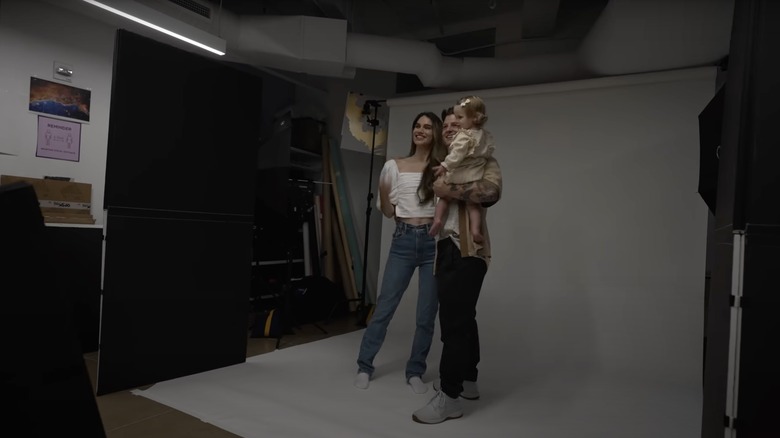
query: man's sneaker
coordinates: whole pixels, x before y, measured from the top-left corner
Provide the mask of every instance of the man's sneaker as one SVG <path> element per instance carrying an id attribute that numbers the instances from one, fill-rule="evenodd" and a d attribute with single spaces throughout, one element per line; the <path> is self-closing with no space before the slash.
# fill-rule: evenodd
<path id="1" fill-rule="evenodd" d="M 413 419 L 415 422 L 427 424 L 436 424 L 451 419 L 460 418 L 463 414 L 460 402 L 457 398 L 451 398 L 442 391 L 438 391 L 436 395 L 430 400 L 426 406 L 414 412 Z"/>
<path id="2" fill-rule="evenodd" d="M 469 400 L 477 400 L 480 398 L 480 394 L 477 382 L 468 381 L 464 381 L 462 385 L 463 385 L 463 390 L 459 396 L 463 398 Z M 440 388 L 440 379 L 436 379 L 433 383 L 433 389 L 438 392 Z"/>

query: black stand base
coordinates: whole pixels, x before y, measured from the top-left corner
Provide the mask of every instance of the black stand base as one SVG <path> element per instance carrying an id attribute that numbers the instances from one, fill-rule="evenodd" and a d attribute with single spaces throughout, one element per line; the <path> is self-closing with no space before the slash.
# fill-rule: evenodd
<path id="1" fill-rule="evenodd" d="M 361 303 L 358 307 L 355 312 L 357 321 L 356 320 L 356 325 L 362 327 L 367 327 L 368 323 L 369 323 L 374 311 L 374 304 L 364 304 L 361 299 L 348 300 Z"/>
<path id="2" fill-rule="evenodd" d="M 366 203 L 366 214 L 362 271 L 362 284 L 358 299 L 349 301 L 354 301 L 358 302 L 358 307 L 356 312 L 358 316 L 358 320 L 357 325 L 363 327 L 367 326 L 373 314 L 374 308 L 373 304 L 367 304 L 365 300 L 366 291 L 369 233 L 370 220 L 373 207 L 373 202 L 374 195 L 372 191 L 374 161 L 376 141 L 376 133 L 379 122 L 377 115 L 378 108 L 383 100 L 367 100 L 364 104 L 362 114 L 365 115 L 368 123 L 372 128 L 372 141 L 370 157 L 368 188 Z M 371 117 L 371 107 L 373 107 L 373 117 Z"/>

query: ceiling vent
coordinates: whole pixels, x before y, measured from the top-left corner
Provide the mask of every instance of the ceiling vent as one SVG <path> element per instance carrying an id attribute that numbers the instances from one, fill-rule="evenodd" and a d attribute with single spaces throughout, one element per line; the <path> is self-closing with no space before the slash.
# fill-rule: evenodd
<path id="1" fill-rule="evenodd" d="M 211 10 L 210 8 L 192 0 L 169 0 L 169 2 L 179 6 L 207 19 L 211 19 Z"/>

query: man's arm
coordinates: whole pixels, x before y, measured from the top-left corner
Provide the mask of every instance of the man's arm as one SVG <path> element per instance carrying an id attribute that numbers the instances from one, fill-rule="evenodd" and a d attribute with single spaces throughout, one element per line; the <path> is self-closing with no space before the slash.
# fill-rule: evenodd
<path id="1" fill-rule="evenodd" d="M 491 157 L 486 163 L 484 175 L 482 180 L 472 182 L 463 184 L 446 184 L 441 179 L 437 179 L 434 183 L 433 188 L 436 195 L 443 198 L 453 199 L 481 204 L 485 207 L 493 206 L 500 199 L 502 190 L 502 179 L 500 167 L 495 159 Z"/>

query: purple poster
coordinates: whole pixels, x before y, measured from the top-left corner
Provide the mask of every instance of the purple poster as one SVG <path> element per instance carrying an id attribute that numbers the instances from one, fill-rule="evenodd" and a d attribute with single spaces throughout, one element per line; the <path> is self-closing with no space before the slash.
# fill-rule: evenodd
<path id="1" fill-rule="evenodd" d="M 80 159 L 80 146 L 81 124 L 79 123 L 39 116 L 38 119 L 38 135 L 36 155 L 38 157 L 58 159 L 78 162 Z"/>

